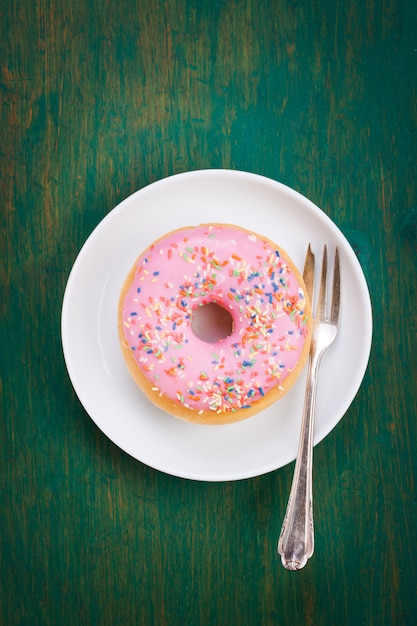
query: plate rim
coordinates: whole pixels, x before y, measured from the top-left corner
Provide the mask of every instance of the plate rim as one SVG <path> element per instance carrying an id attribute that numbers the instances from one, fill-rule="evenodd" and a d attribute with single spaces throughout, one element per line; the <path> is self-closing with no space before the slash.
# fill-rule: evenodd
<path id="1" fill-rule="evenodd" d="M 338 238 L 342 238 L 356 268 L 355 277 L 361 282 L 362 292 L 366 297 L 364 302 L 368 309 L 365 352 L 367 356 L 357 377 L 357 383 L 354 387 L 355 391 L 351 399 L 345 403 L 345 407 L 339 419 L 329 427 L 325 433 L 319 437 L 315 435 L 314 445 L 320 443 L 338 424 L 345 415 L 359 391 L 367 371 L 372 348 L 373 320 L 372 302 L 368 284 L 358 258 L 346 237 L 340 229 L 324 211 L 308 198 L 296 190 L 281 182 L 260 174 L 242 170 L 233 169 L 205 168 L 176 173 L 154 181 L 138 189 L 123 199 L 104 216 L 90 233 L 80 248 L 71 267 L 65 287 L 62 301 L 61 318 L 61 339 L 66 368 L 75 393 L 88 416 L 105 436 L 127 454 L 136 460 L 156 470 L 176 477 L 205 482 L 225 482 L 243 480 L 263 475 L 279 469 L 294 460 L 294 456 L 290 455 L 280 463 L 270 467 L 264 467 L 258 471 L 238 472 L 234 475 L 230 472 L 227 476 L 211 475 L 207 472 L 201 475 L 191 472 L 169 469 L 160 463 L 152 463 L 137 456 L 120 443 L 114 435 L 110 436 L 102 427 L 98 420 L 93 416 L 83 400 L 82 394 L 74 382 L 75 378 L 69 355 L 69 347 L 65 337 L 68 330 L 67 313 L 72 290 L 77 276 L 78 267 L 82 262 L 84 256 L 88 254 L 88 249 L 100 235 L 102 229 L 106 227 L 109 221 L 116 219 L 121 212 L 139 197 L 152 192 L 152 188 L 168 185 L 178 178 L 192 178 L 197 176 L 218 177 L 232 177 L 249 179 L 288 194 L 310 209 L 319 220 L 324 222 L 328 228 L 333 231 Z M 216 428 L 225 428 L 225 426 L 220 426 Z"/>

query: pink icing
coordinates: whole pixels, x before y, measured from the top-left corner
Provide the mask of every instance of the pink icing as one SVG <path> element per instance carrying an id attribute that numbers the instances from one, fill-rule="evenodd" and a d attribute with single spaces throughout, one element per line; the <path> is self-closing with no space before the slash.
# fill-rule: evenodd
<path id="1" fill-rule="evenodd" d="M 288 262 L 269 242 L 250 232 L 227 225 L 203 225 L 173 232 L 149 247 L 138 259 L 134 278 L 128 290 L 122 308 L 125 341 L 133 352 L 138 366 L 149 380 L 155 393 L 166 396 L 190 409 L 200 412 L 208 410 L 224 413 L 248 407 L 277 385 L 281 386 L 298 362 L 307 334 L 304 293 Z M 212 345 L 196 337 L 189 324 L 195 308 L 210 302 L 221 304 L 233 316 L 233 331 L 230 336 Z"/>

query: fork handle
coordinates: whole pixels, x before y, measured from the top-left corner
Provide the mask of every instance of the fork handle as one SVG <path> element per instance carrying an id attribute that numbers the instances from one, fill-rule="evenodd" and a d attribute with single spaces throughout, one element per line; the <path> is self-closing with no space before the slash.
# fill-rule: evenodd
<path id="1" fill-rule="evenodd" d="M 321 354 L 313 351 L 310 355 L 308 366 L 307 380 L 299 444 L 293 479 L 288 503 L 278 543 L 278 551 L 281 556 L 282 563 L 287 570 L 300 570 L 312 555 L 314 550 L 314 538 L 312 480 L 313 440 L 317 374 Z"/>

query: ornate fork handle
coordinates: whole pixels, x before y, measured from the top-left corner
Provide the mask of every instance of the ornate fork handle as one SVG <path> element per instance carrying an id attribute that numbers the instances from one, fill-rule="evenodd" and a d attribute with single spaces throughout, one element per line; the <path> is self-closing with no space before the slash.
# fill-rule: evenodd
<path id="1" fill-rule="evenodd" d="M 292 485 L 286 512 L 278 544 L 278 551 L 281 555 L 281 559 L 284 567 L 290 570 L 301 569 L 312 555 L 314 550 L 313 496 L 312 489 L 313 447 L 314 417 L 317 381 L 317 374 L 319 363 L 324 350 L 318 351 L 311 350 L 308 367 L 306 388 L 299 446 Z"/>

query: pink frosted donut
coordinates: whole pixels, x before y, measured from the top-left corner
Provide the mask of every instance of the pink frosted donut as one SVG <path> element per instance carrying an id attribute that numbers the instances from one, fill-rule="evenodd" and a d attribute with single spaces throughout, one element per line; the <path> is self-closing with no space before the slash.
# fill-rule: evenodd
<path id="1" fill-rule="evenodd" d="M 310 309 L 302 277 L 286 253 L 267 238 L 236 226 L 219 224 L 208 224 L 184 228 L 168 233 L 154 243 L 139 256 L 124 282 L 119 301 L 119 336 L 123 354 L 130 372 L 137 384 L 156 405 L 175 416 L 189 421 L 208 424 L 223 424 L 237 421 L 256 414 L 286 393 L 298 376 L 307 358 L 311 334 Z"/>

